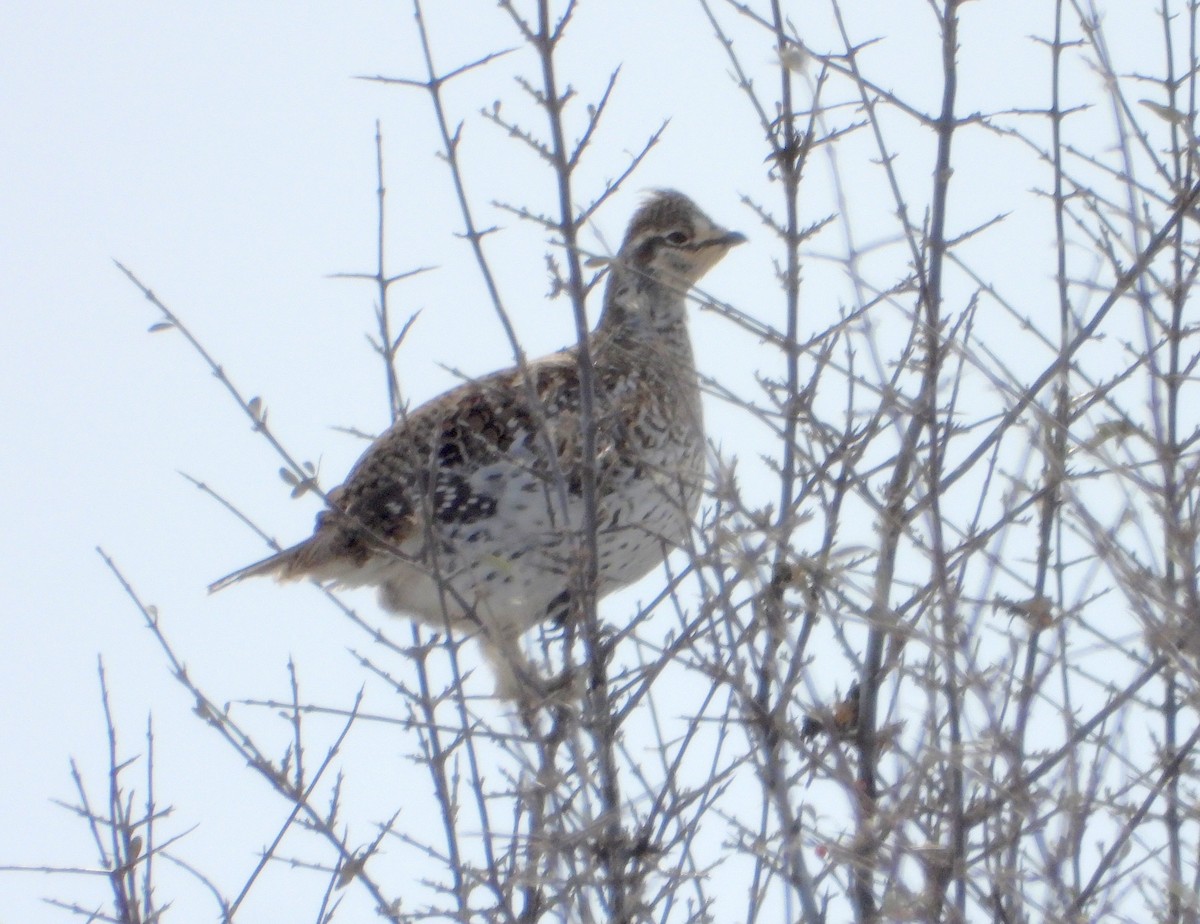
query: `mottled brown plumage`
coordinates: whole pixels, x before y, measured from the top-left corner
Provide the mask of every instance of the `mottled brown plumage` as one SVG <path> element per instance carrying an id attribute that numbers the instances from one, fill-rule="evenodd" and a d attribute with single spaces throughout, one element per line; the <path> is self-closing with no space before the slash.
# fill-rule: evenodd
<path id="1" fill-rule="evenodd" d="M 282 580 L 310 577 L 349 586 L 378 585 L 383 607 L 438 625 L 463 625 L 484 630 L 505 687 L 520 632 L 565 610 L 574 542 L 583 517 L 583 476 L 578 351 L 574 347 L 527 364 L 527 375 L 515 367 L 459 386 L 411 412 L 376 440 L 330 497 L 311 538 L 214 583 L 212 591 L 253 575 L 273 575 Z M 630 584 L 660 564 L 669 550 L 686 538 L 700 497 L 705 464 L 700 395 L 686 323 L 685 292 L 743 236 L 719 228 L 682 194 L 665 191 L 654 194 L 634 215 L 617 258 L 611 262 L 603 313 L 589 341 L 594 380 L 595 453 L 599 595 Z"/>

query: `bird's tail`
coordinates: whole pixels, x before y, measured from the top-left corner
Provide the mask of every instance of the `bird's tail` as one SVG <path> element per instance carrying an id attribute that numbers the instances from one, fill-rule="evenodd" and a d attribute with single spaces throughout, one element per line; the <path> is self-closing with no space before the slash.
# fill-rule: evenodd
<path id="1" fill-rule="evenodd" d="M 306 556 L 311 539 L 276 553 L 264 559 L 237 570 L 210 584 L 207 591 L 212 594 L 247 578 L 261 576 L 274 576 L 278 581 L 293 579 L 301 576 L 303 572 L 298 566 Z"/>

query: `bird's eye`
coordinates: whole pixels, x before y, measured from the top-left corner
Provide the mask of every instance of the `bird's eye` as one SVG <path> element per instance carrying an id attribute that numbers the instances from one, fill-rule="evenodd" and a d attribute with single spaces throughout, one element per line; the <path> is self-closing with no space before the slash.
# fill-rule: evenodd
<path id="1" fill-rule="evenodd" d="M 666 235 L 665 240 L 672 245 L 680 246 L 686 244 L 690 239 L 689 235 L 685 232 L 676 230 Z"/>

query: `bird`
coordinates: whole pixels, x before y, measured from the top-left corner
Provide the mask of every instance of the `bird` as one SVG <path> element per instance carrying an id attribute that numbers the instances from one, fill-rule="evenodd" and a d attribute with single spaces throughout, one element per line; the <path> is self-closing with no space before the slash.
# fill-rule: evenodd
<path id="1" fill-rule="evenodd" d="M 375 586 L 383 609 L 436 627 L 480 633 L 497 679 L 497 695 L 516 699 L 533 674 L 520 655 L 518 637 L 537 624 L 567 617 L 585 511 L 585 472 L 593 465 L 596 598 L 630 585 L 663 563 L 671 550 L 687 541 L 702 497 L 707 458 L 700 389 L 687 322 L 687 292 L 745 236 L 718 225 L 686 196 L 674 190 L 656 190 L 635 210 L 616 256 L 605 261 L 608 277 L 599 320 L 587 337 L 592 387 L 590 444 L 585 440 L 579 345 L 463 383 L 403 415 L 365 450 L 342 485 L 328 492 L 311 537 L 212 583 L 210 593 L 253 576 L 272 576 L 281 581 L 308 578 L 345 587 Z"/>

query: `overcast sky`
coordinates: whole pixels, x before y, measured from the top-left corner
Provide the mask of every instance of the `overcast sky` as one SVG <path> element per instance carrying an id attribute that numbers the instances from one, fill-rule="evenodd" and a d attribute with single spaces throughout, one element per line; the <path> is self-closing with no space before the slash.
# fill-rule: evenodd
<path id="1" fill-rule="evenodd" d="M 364 445 L 334 426 L 378 432 L 388 415 L 382 374 L 362 335 L 372 324 L 373 290 L 329 275 L 374 269 L 374 122 L 382 122 L 388 186 L 391 269 L 438 267 L 397 290 L 400 316 L 423 310 L 402 359 L 405 393 L 418 402 L 453 384 L 452 367 L 474 375 L 508 364 L 512 354 L 481 294 L 451 197 L 425 96 L 354 79 L 355 75 L 422 75 L 408 3 L 65 2 L 5 3 L 0 46 L 0 300 L 3 319 L 0 587 L 0 863 L 95 864 L 84 826 L 50 800 L 73 800 L 68 760 L 76 757 L 101 796 L 106 754 L 95 664 L 103 655 L 126 753 L 142 753 L 146 715 L 155 712 L 161 801 L 178 805 L 174 831 L 196 825 L 186 855 L 232 882 L 281 820 L 278 804 L 261 819 L 248 810 L 265 789 L 201 727 L 132 606 L 93 549 L 101 544 L 162 618 L 195 675 L 221 696 L 283 696 L 287 657 L 294 656 L 311 699 L 348 702 L 361 680 L 345 650 L 364 641 L 312 600 L 312 590 L 255 583 L 209 598 L 206 583 L 264 553 L 262 542 L 180 476 L 184 471 L 222 492 L 280 540 L 295 541 L 309 531 L 318 502 L 290 499 L 275 458 L 176 333 L 148 334 L 156 313 L 112 264 L 118 258 L 182 316 L 247 395 L 261 395 L 281 440 L 335 485 Z M 615 245 L 642 191 L 668 185 L 692 195 L 714 218 L 752 238 L 706 279 L 706 288 L 750 311 L 773 297 L 771 244 L 740 195 L 769 196 L 760 134 L 699 5 L 681 0 L 590 0 L 574 23 L 566 77 L 593 100 L 613 67 L 623 66 L 609 121 L 579 179 L 580 199 L 589 199 L 666 118 L 671 120 L 662 142 L 625 190 L 600 212 L 589 246 Z M 547 302 L 543 235 L 489 205 L 495 199 L 547 208 L 552 200 L 543 165 L 476 113 L 493 99 L 532 121 L 511 74 L 532 69 L 528 55 L 475 72 L 446 93 L 454 119 L 467 119 L 462 150 L 482 219 L 507 229 L 488 242 L 528 353 L 554 349 L 572 336 L 563 301 Z M 1046 103 L 1047 55 L 1029 36 L 1050 30 L 1045 2 L 994 0 L 964 5 L 962 111 Z M 934 110 L 939 90 L 937 54 L 925 0 L 880 3 L 845 2 L 858 38 L 885 36 L 871 63 Z M 430 30 L 440 62 L 449 67 L 519 42 L 493 2 L 431 2 Z M 1018 205 L 1045 176 L 997 157 L 1005 147 L 983 138 L 954 215 L 960 229 Z M 1 922 L 62 921 L 41 896 L 78 897 L 99 886 L 0 873 Z M 701 367 L 752 380 L 754 344 L 702 317 L 695 326 Z M 1023 240 L 1019 231 L 995 252 L 997 278 L 1050 277 L 1049 237 Z M 817 48 L 836 48 L 832 20 L 823 2 L 788 3 Z M 771 43 L 714 3 L 745 42 L 740 53 L 770 80 Z M 833 322 L 842 292 L 812 302 L 808 331 Z M 206 920 L 212 908 L 185 889 L 176 920 Z M 709 428 L 728 442 L 720 407 L 712 407 Z M 864 148 L 861 183 L 879 183 Z M 900 167 L 922 177 L 926 161 L 915 155 Z M 259 907 L 247 920 L 285 920 Z M 1079 74 L 1079 93 L 1100 93 Z"/>

